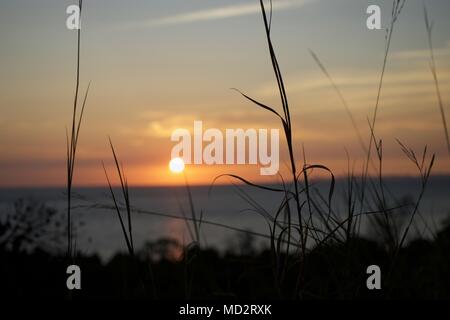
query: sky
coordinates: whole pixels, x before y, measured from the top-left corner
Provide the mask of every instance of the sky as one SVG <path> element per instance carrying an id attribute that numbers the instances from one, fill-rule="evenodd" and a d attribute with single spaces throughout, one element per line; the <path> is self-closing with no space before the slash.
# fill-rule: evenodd
<path id="1" fill-rule="evenodd" d="M 74 182 L 78 185 L 103 185 L 106 181 L 100 161 L 104 161 L 112 176 L 113 164 L 108 138 L 112 139 L 131 185 L 170 185 L 183 183 L 185 177 L 170 173 L 168 165 L 174 143 L 170 139 L 172 131 L 178 128 L 192 129 L 194 120 L 202 120 L 205 127 L 223 130 L 230 128 L 281 128 L 279 121 L 272 114 L 254 106 L 230 88 L 237 88 L 254 98 L 281 110 L 269 57 L 258 0 L 180 0 L 162 1 L 140 0 L 85 0 L 83 8 L 81 50 L 81 93 L 92 82 L 79 142 Z M 392 0 L 275 0 L 271 34 L 285 81 L 291 109 L 295 152 L 300 165 L 303 161 L 303 148 L 308 162 L 326 165 L 338 176 L 346 174 L 349 166 L 357 171 L 362 168 L 365 157 L 347 113 L 338 96 L 311 56 L 309 50 L 316 53 L 343 94 L 365 142 L 369 139 L 368 117 L 372 117 L 383 59 L 386 30 L 368 30 L 366 8 L 372 4 L 380 5 L 382 26 L 388 27 Z M 66 29 L 66 9 L 75 0 L 0 0 L 0 187 L 40 186 L 62 186 L 65 182 L 66 129 L 70 124 L 75 83 L 76 31 Z M 434 174 L 450 173 L 444 135 L 433 81 L 421 0 L 408 0 L 394 30 L 380 103 L 376 131 L 377 138 L 383 140 L 383 170 L 386 175 L 412 175 L 417 172 L 399 148 L 396 138 L 420 153 L 425 146 L 437 155 Z M 450 103 L 450 2 L 446 0 L 427 0 L 426 4 L 433 23 L 433 43 L 442 98 L 449 123 Z M 191 184 L 208 184 L 218 175 L 224 173 L 239 174 L 253 181 L 276 182 L 279 176 L 260 177 L 258 166 L 192 166 L 186 168 L 186 175 Z M 288 161 L 285 144 L 282 140 L 280 173 L 285 174 Z"/>

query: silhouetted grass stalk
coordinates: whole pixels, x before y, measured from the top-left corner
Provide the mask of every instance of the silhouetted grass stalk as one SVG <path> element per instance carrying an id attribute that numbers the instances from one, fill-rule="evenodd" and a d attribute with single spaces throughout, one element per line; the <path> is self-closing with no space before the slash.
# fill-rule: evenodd
<path id="1" fill-rule="evenodd" d="M 341 91 L 327 70 L 314 51 L 310 50 L 311 55 L 325 76 L 329 81 L 331 85 L 336 92 L 343 105 L 348 116 L 350 120 L 359 142 L 362 149 L 367 154 L 367 148 L 364 143 L 362 137 L 361 133 L 359 129 L 352 113 L 345 98 L 344 97 Z"/>
<path id="2" fill-rule="evenodd" d="M 450 156 L 450 141 L 445 112 L 441 95 L 437 72 L 432 41 L 432 34 L 433 22 L 430 22 L 426 6 L 424 5 L 424 17 L 427 34 L 428 43 L 430 55 L 430 68 L 433 78 L 437 96 L 439 109 L 442 121 L 443 128 L 446 142 L 447 150 Z"/>
<path id="3" fill-rule="evenodd" d="M 147 292 L 147 288 L 143 280 L 138 261 L 135 255 L 135 251 L 133 239 L 132 218 L 132 209 L 130 197 L 128 181 L 124 171 L 123 165 L 120 163 L 111 139 L 109 139 L 110 147 L 113 155 L 114 161 L 120 184 L 120 188 L 124 202 L 124 208 L 120 206 L 119 202 L 115 194 L 110 180 L 105 166 L 102 160 L 102 164 L 109 188 L 114 205 L 114 208 L 118 216 L 121 228 L 129 254 L 135 263 L 138 274 L 141 287 L 143 291 Z M 148 266 L 152 288 L 153 299 L 157 297 L 153 270 L 150 262 Z M 127 226 L 126 228 L 121 212 L 123 208 L 125 210 L 127 221 Z"/>
<path id="4" fill-rule="evenodd" d="M 109 141 L 112 152 L 114 158 L 115 164 L 119 179 L 123 198 L 124 198 L 128 228 L 126 228 L 122 217 L 121 211 L 110 181 L 107 171 L 103 162 L 102 163 L 105 174 L 110 191 L 114 204 L 119 220 L 124 237 L 128 250 L 129 254 L 134 257 L 134 249 L 132 232 L 131 215 L 131 208 L 129 196 L 129 192 L 128 183 L 117 157 L 114 147 L 110 139 Z"/>
<path id="5" fill-rule="evenodd" d="M 390 25 L 386 31 L 386 37 L 385 48 L 382 67 L 380 78 L 378 85 L 377 94 L 375 104 L 374 111 L 372 119 L 370 123 L 370 136 L 367 151 L 367 156 L 364 169 L 362 176 L 361 190 L 360 207 L 362 213 L 364 205 L 367 179 L 368 178 L 369 164 L 371 160 L 371 153 L 373 144 L 377 142 L 373 140 L 375 136 L 375 129 L 381 95 L 384 79 L 387 63 L 393 33 L 396 22 L 407 0 L 393 0 Z"/>
<path id="6" fill-rule="evenodd" d="M 193 227 L 194 227 L 195 239 L 192 239 L 197 242 L 198 245 L 200 245 L 200 229 L 202 218 L 202 213 L 201 211 L 200 216 L 198 219 L 195 208 L 191 189 L 190 185 L 188 181 L 187 175 L 185 171 L 183 171 L 183 172 L 185 183 L 186 190 L 188 198 L 191 215 Z"/>
<path id="7" fill-rule="evenodd" d="M 299 243 L 300 249 L 298 253 L 299 262 L 298 277 L 297 283 L 294 292 L 294 297 L 301 296 L 302 292 L 305 260 L 307 247 L 307 242 L 310 235 L 319 242 L 318 237 L 313 235 L 319 231 L 313 226 L 312 212 L 312 208 L 317 206 L 312 202 L 309 191 L 308 172 L 316 169 L 328 171 L 332 177 L 332 181 L 329 196 L 328 211 L 327 216 L 331 216 L 331 200 L 334 188 L 334 177 L 330 170 L 324 166 L 320 165 L 310 165 L 304 162 L 303 169 L 299 172 L 297 168 L 294 154 L 292 128 L 290 112 L 288 100 L 282 75 L 272 42 L 270 32 L 271 28 L 272 10 L 271 11 L 268 19 L 263 1 L 259 0 L 264 24 L 266 38 L 273 70 L 276 80 L 283 111 L 282 115 L 273 108 L 255 100 L 247 95 L 236 89 L 244 97 L 258 106 L 276 115 L 281 121 L 286 141 L 289 157 L 290 173 L 294 190 L 294 192 L 286 188 L 280 189 L 271 187 L 267 187 L 253 183 L 239 176 L 230 174 L 225 175 L 239 180 L 250 186 L 269 191 L 284 193 L 285 198 L 277 212 L 273 226 L 278 227 L 277 221 L 279 213 L 283 211 L 288 218 L 286 227 L 276 234 L 275 228 L 270 229 L 271 233 L 271 247 L 275 262 L 276 274 L 280 274 L 279 263 L 279 259 L 281 251 L 281 245 L 284 241 L 285 234 L 287 234 L 288 240 L 287 250 L 289 250 L 289 243 L 292 239 L 291 234 L 291 229 L 296 230 L 300 235 Z M 297 215 L 298 225 L 292 225 L 291 210 L 289 202 L 292 198 L 294 201 Z M 302 210 L 306 202 L 308 205 L 309 216 L 307 220 L 303 220 Z M 301 191 L 299 188 L 300 181 L 299 181 L 301 175 L 304 179 L 305 186 Z M 306 193 L 306 201 L 302 202 L 300 199 L 300 193 Z M 278 244 L 274 245 L 276 237 Z M 215 180 L 224 175 L 215 178 Z M 272 8 L 272 2 L 270 2 Z"/>
<path id="8" fill-rule="evenodd" d="M 78 142 L 80 130 L 90 86 L 89 84 L 85 93 L 79 117 L 77 108 L 79 94 L 80 72 L 80 58 L 81 36 L 81 22 L 80 27 L 77 31 L 77 50 L 76 73 L 76 83 L 72 117 L 72 123 L 70 137 L 70 139 L 66 129 L 67 147 L 67 224 L 67 255 L 70 259 L 73 254 L 72 242 L 73 242 L 71 211 L 71 204 L 74 172 Z M 79 0 L 80 16 L 80 21 L 83 1 Z"/>

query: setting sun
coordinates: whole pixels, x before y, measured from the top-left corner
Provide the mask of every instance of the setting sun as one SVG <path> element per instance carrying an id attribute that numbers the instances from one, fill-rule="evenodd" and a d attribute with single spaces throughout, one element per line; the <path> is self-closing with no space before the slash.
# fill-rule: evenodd
<path id="1" fill-rule="evenodd" d="M 177 158 L 173 158 L 169 163 L 169 167 L 171 172 L 176 173 L 180 173 L 184 171 L 185 165 L 183 159 L 182 159 L 178 157 Z"/>

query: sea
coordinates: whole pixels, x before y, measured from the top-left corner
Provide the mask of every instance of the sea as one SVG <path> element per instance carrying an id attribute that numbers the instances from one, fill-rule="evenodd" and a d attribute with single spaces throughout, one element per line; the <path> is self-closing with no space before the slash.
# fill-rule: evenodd
<path id="1" fill-rule="evenodd" d="M 229 250 L 239 250 L 244 240 L 257 250 L 269 247 L 270 217 L 274 216 L 283 200 L 284 194 L 260 189 L 245 185 L 219 185 L 212 186 L 147 187 L 131 187 L 129 191 L 131 208 L 131 219 L 134 247 L 138 249 L 162 239 L 173 239 L 186 246 L 197 238 L 192 220 L 197 222 L 201 246 L 216 249 L 221 252 Z M 73 189 L 72 217 L 74 228 L 74 243 L 78 252 L 89 255 L 97 255 L 106 261 L 119 252 L 126 252 L 127 248 L 120 222 L 109 188 L 105 187 L 86 187 Z M 441 228 L 450 215 L 450 176 L 431 176 L 422 198 L 411 229 L 410 238 L 419 236 L 430 237 Z M 33 206 L 43 206 L 53 209 L 61 215 L 63 222 L 67 211 L 67 196 L 65 188 L 0 188 L 0 223 L 4 225 L 7 217 L 16 214 L 17 202 L 29 203 Z M 421 179 L 416 177 L 384 177 L 385 198 L 389 208 L 394 208 L 405 203 L 409 205 L 392 211 L 403 215 L 403 221 L 408 221 L 414 209 L 413 203 L 418 200 L 421 192 Z M 348 178 L 338 178 L 333 189 L 332 206 L 335 215 L 344 219 L 348 214 Z M 330 180 L 318 180 L 312 182 L 311 193 L 324 209 L 329 195 L 330 187 Z M 377 239 L 378 235 L 370 217 L 378 213 L 363 214 L 358 230 L 361 236 Z M 126 211 L 123 205 L 124 201 L 120 187 L 113 189 L 125 226 L 128 231 Z M 371 180 L 365 196 L 370 200 L 377 196 L 373 188 L 377 186 L 378 180 Z M 375 206 L 368 205 L 363 211 L 377 211 Z M 192 204 L 189 200 L 189 191 L 192 196 Z M 25 214 L 37 214 L 31 210 Z M 281 186 L 269 186 L 277 189 Z"/>

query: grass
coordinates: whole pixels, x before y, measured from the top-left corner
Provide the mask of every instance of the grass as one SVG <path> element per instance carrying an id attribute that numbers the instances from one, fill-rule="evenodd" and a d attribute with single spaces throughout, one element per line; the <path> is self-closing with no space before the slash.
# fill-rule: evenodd
<path id="1" fill-rule="evenodd" d="M 273 219 L 268 218 L 269 214 L 254 204 L 255 211 L 265 218 L 270 226 L 271 250 L 273 257 L 273 267 L 277 282 L 276 286 L 280 294 L 284 275 L 288 267 L 288 261 L 282 261 L 282 257 L 288 257 L 293 239 L 291 231 L 299 234 L 297 258 L 292 264 L 297 271 L 297 283 L 293 293 L 294 298 L 303 298 L 304 276 L 304 269 L 309 240 L 313 241 L 315 248 L 334 242 L 350 243 L 359 233 L 362 217 L 373 216 L 383 227 L 389 241 L 393 258 L 392 267 L 398 254 L 405 242 L 423 197 L 435 159 L 434 153 L 428 161 L 426 146 L 420 163 L 414 151 L 400 143 L 402 150 L 418 169 L 421 179 L 421 191 L 413 204 L 408 223 L 402 231 L 396 229 L 395 223 L 391 215 L 395 210 L 403 208 L 405 205 L 395 206 L 395 197 L 390 197 L 390 191 L 386 188 L 383 176 L 383 141 L 377 139 L 375 130 L 386 69 L 395 25 L 406 2 L 405 0 L 394 0 L 392 5 L 391 20 L 386 33 L 385 49 L 372 119 L 368 122 L 370 133 L 368 147 L 364 144 L 359 130 L 343 95 L 322 63 L 314 52 L 310 51 L 311 55 L 338 95 L 350 119 L 362 149 L 366 152 L 367 157 L 359 185 L 349 167 L 348 196 L 348 216 L 342 220 L 332 207 L 335 179 L 333 173 L 326 166 L 319 164 L 309 165 L 303 150 L 303 168 L 299 173 L 297 169 L 292 136 L 292 126 L 288 101 L 282 75 L 272 42 L 270 33 L 272 12 L 268 20 L 263 0 L 260 1 L 261 8 L 270 57 L 278 88 L 283 112 L 281 114 L 274 108 L 256 100 L 238 90 L 244 97 L 259 107 L 276 115 L 281 121 L 289 154 L 292 189 L 285 184 L 282 177 L 284 189 L 277 189 L 255 184 L 242 177 L 230 174 L 227 176 L 238 180 L 250 186 L 269 191 L 284 193 L 283 200 Z M 313 193 L 315 189 L 310 180 L 309 173 L 316 169 L 330 173 L 330 185 L 328 197 Z M 369 164 L 374 167 L 376 179 L 369 182 Z M 278 219 L 283 211 L 286 219 L 283 225 L 278 224 Z M 372 149 L 375 149 L 376 161 L 372 159 Z M 356 213 L 356 204 L 359 198 L 359 214 Z M 293 213 L 296 213 L 297 222 L 293 223 Z M 351 255 L 352 248 L 348 247 L 347 255 Z M 287 242 L 284 252 L 281 244 Z M 367 192 L 371 192 L 371 197 L 367 199 Z M 437 93 L 439 87 L 436 80 Z M 444 128 L 447 133 L 445 121 Z M 292 199 L 294 206 L 290 205 Z"/>
<path id="2" fill-rule="evenodd" d="M 298 233 L 298 261 L 298 274 L 296 287 L 293 293 L 293 297 L 301 297 L 304 283 L 304 269 L 308 240 L 312 238 L 319 242 L 323 241 L 321 231 L 314 225 L 313 210 L 317 210 L 327 225 L 332 215 L 331 205 L 334 189 L 335 179 L 333 173 L 326 166 L 318 164 L 311 165 L 307 164 L 305 155 L 302 170 L 298 171 L 293 142 L 290 108 L 283 78 L 276 55 L 271 38 L 271 30 L 272 10 L 270 10 L 268 19 L 264 2 L 260 0 L 261 9 L 267 43 L 273 71 L 276 79 L 282 110 L 282 115 L 273 107 L 260 102 L 239 91 L 241 95 L 259 107 L 277 116 L 281 123 L 283 129 L 290 161 L 290 186 L 286 185 L 282 176 L 284 189 L 271 188 L 253 183 L 239 176 L 230 174 L 226 175 L 245 183 L 250 186 L 273 192 L 280 192 L 284 194 L 283 200 L 274 217 L 269 221 L 271 242 L 271 248 L 274 264 L 274 272 L 277 276 L 277 288 L 281 288 L 285 272 L 288 266 L 286 261 L 282 262 L 281 258 L 284 254 L 289 255 L 292 239 L 292 232 Z M 328 172 L 331 177 L 330 189 L 325 212 L 312 200 L 308 174 L 314 170 L 322 170 Z M 285 221 L 281 227 L 278 221 L 281 213 L 284 213 Z M 257 208 L 256 211 L 267 217 L 266 213 Z M 294 214 L 298 223 L 293 224 Z M 287 241 L 285 248 L 281 245 Z M 303 194 L 304 199 L 300 199 Z"/>
<path id="3" fill-rule="evenodd" d="M 75 91 L 72 114 L 72 122 L 70 134 L 66 130 L 67 146 L 66 154 L 67 164 L 67 257 L 71 260 L 74 254 L 73 245 L 73 240 L 72 219 L 71 214 L 73 181 L 76 159 L 79 136 L 85 108 L 90 86 L 90 82 L 84 95 L 80 112 L 78 112 L 79 89 L 80 79 L 80 59 L 81 37 L 81 27 L 77 31 L 77 48 L 76 71 L 76 80 Z M 79 0 L 78 4 L 80 9 L 80 20 L 82 9 L 83 1 Z"/>
<path id="4" fill-rule="evenodd" d="M 120 207 L 111 183 L 105 166 L 102 161 L 102 164 L 105 174 L 111 195 L 114 205 L 121 227 L 121 228 L 126 244 L 130 256 L 134 257 L 134 248 L 131 218 L 131 205 L 128 184 L 122 165 L 120 165 L 113 145 L 111 139 L 109 141 L 115 164 L 118 176 L 120 181 L 120 185 L 124 201 L 128 228 L 125 226 Z"/>
<path id="5" fill-rule="evenodd" d="M 313 50 L 310 50 L 310 53 L 314 60 L 330 83 L 340 99 L 349 118 L 356 134 L 360 145 L 364 152 L 367 153 L 367 149 L 363 141 L 362 135 L 359 129 L 352 113 L 344 96 L 339 88 L 336 84 L 331 76 L 317 55 Z"/>
<path id="6" fill-rule="evenodd" d="M 269 212 L 240 187 L 236 186 L 237 194 L 251 206 L 250 210 L 261 216 L 267 222 L 268 234 L 258 233 L 204 219 L 202 209 L 198 215 L 190 186 L 185 175 L 186 192 L 189 201 L 190 217 L 182 209 L 182 216 L 178 216 L 133 208 L 131 203 L 128 183 L 123 167 L 118 158 L 113 143 L 109 141 L 120 185 L 123 201 L 116 196 L 104 163 L 103 167 L 113 202 L 113 206 L 94 205 L 89 208 L 112 208 L 117 214 L 129 256 L 137 260 L 133 237 L 132 212 L 155 215 L 173 219 L 183 219 L 191 236 L 191 245 L 184 245 L 184 280 L 185 298 L 191 298 L 193 290 L 195 260 L 200 259 L 195 253 L 201 246 L 201 225 L 210 225 L 268 239 L 270 244 L 270 259 L 275 291 L 279 298 L 301 299 L 309 296 L 307 289 L 308 260 L 312 253 L 338 246 L 350 267 L 351 256 L 355 254 L 362 219 L 367 216 L 385 240 L 390 259 L 388 283 L 392 278 L 399 255 L 406 242 L 424 197 L 435 160 L 435 154 L 429 155 L 426 146 L 420 156 L 405 144 L 397 140 L 402 151 L 417 170 L 419 175 L 420 191 L 412 203 L 400 203 L 385 184 L 384 177 L 384 153 L 383 140 L 377 137 L 376 126 L 391 44 L 395 26 L 407 0 L 393 0 L 390 24 L 386 31 L 384 54 L 372 118 L 368 120 L 369 138 L 366 144 L 343 94 L 317 55 L 310 51 L 314 60 L 337 94 L 350 120 L 360 144 L 366 155 L 360 180 L 355 174 L 349 158 L 346 197 L 347 208 L 343 216 L 333 204 L 336 180 L 332 171 L 323 164 L 309 164 L 303 147 L 303 163 L 296 157 L 298 146 L 294 145 L 290 106 L 282 74 L 271 37 L 272 13 L 272 1 L 268 12 L 264 1 L 260 0 L 261 12 L 271 65 L 275 78 L 281 106 L 277 108 L 263 103 L 236 89 L 246 99 L 256 106 L 277 117 L 282 126 L 289 159 L 289 174 L 287 178 L 280 175 L 281 186 L 268 186 L 254 183 L 241 176 L 230 174 L 217 176 L 212 183 L 211 188 L 219 178 L 228 177 L 251 187 L 266 192 L 277 193 L 281 198 L 276 212 Z M 71 208 L 72 186 L 79 135 L 89 88 L 87 89 L 78 115 L 78 103 L 80 72 L 80 29 L 78 31 L 76 91 L 74 101 L 71 132 L 67 134 L 67 148 L 68 256 L 73 256 L 72 237 Z M 431 40 L 432 25 L 424 6 L 424 14 L 430 52 L 431 68 L 448 150 L 450 155 L 450 143 Z M 330 175 L 327 195 L 320 193 L 311 177 L 317 170 Z M 394 214 L 402 210 L 408 215 L 405 223 L 400 226 Z M 152 297 L 156 297 L 156 287 L 152 269 L 149 265 L 153 292 Z M 143 287 L 146 291 L 144 276 L 139 278 Z M 329 257 L 322 257 L 326 263 L 332 264 Z M 83 3 L 79 0 L 80 10 Z"/>
<path id="7" fill-rule="evenodd" d="M 151 284 L 151 293 L 150 297 L 155 298 L 157 297 L 156 289 L 153 272 L 151 264 L 148 264 L 148 267 L 143 272 L 140 267 L 136 256 L 133 238 L 132 217 L 132 209 L 128 181 L 123 166 L 120 162 L 111 139 L 109 139 L 109 142 L 120 184 L 120 189 L 122 193 L 123 202 L 120 202 L 114 191 L 108 174 L 104 162 L 102 164 L 107 182 L 114 205 L 114 208 L 117 214 L 118 218 L 128 251 L 128 253 L 133 262 L 133 267 L 138 275 L 140 287 L 147 297 L 149 294 L 149 290 L 144 279 L 146 279 L 147 273 Z M 125 215 L 126 217 L 127 227 L 125 224 L 123 217 Z M 123 206 L 124 208 L 125 214 L 122 213 Z"/>
<path id="8" fill-rule="evenodd" d="M 390 45 L 395 24 L 406 1 L 394 0 L 390 25 L 386 35 L 386 44 L 381 74 L 377 94 L 373 118 L 369 123 L 370 131 L 369 144 L 367 148 L 362 141 L 361 135 L 345 100 L 341 92 L 315 53 L 311 51 L 312 56 L 337 93 L 349 116 L 362 148 L 367 152 L 366 166 L 362 176 L 360 206 L 360 213 L 355 215 L 354 194 L 356 190 L 351 179 L 349 189 L 349 215 L 342 221 L 332 208 L 332 203 L 335 185 L 335 178 L 330 169 L 320 164 L 311 165 L 307 163 L 305 152 L 303 150 L 303 168 L 299 172 L 297 168 L 292 136 L 292 125 L 288 100 L 283 79 L 273 46 L 270 33 L 271 23 L 271 17 L 268 21 L 264 2 L 260 0 L 261 9 L 272 66 L 276 79 L 283 112 L 282 115 L 273 108 L 254 99 L 241 92 L 244 97 L 260 107 L 276 115 L 281 121 L 289 154 L 292 191 L 288 186 L 283 190 L 268 190 L 276 192 L 285 192 L 284 200 L 275 214 L 275 222 L 276 222 L 281 212 L 285 211 L 286 225 L 277 230 L 277 223 L 273 223 L 270 230 L 272 253 L 274 257 L 274 273 L 283 275 L 287 267 L 287 261 L 281 268 L 280 258 L 284 253 L 289 257 L 290 244 L 292 240 L 291 231 L 298 233 L 300 250 L 294 263 L 298 273 L 296 286 L 293 292 L 293 297 L 298 298 L 303 297 L 305 256 L 309 240 L 313 240 L 315 248 L 331 241 L 345 241 L 349 242 L 356 226 L 352 224 L 360 217 L 370 213 L 364 211 L 365 192 L 371 159 L 371 149 L 375 143 L 378 159 L 379 167 L 378 174 L 380 187 L 376 189 L 377 203 L 381 205 L 378 210 L 374 210 L 369 214 L 383 214 L 389 222 L 389 213 L 391 209 L 387 206 L 382 177 L 382 141 L 376 142 L 375 133 L 375 127 Z M 313 195 L 314 186 L 310 182 L 309 173 L 316 169 L 330 173 L 330 185 L 328 197 L 319 196 L 318 198 Z M 251 186 L 268 189 L 250 182 L 239 176 L 229 175 Z M 284 252 L 280 243 L 287 238 L 288 244 Z M 279 276 L 277 287 L 282 288 L 283 276 Z M 296 212 L 297 224 L 292 224 L 293 216 Z M 294 206 L 289 205 L 292 199 Z"/>
<path id="9" fill-rule="evenodd" d="M 375 132 L 376 124 L 380 101 L 383 84 L 388 58 L 390 48 L 394 29 L 399 16 L 407 0 L 392 0 L 392 6 L 391 17 L 389 26 L 386 30 L 385 44 L 385 48 L 381 72 L 380 75 L 375 103 L 373 116 L 371 122 L 369 123 L 370 129 L 370 136 L 367 151 L 367 156 L 366 160 L 365 167 L 362 177 L 362 183 L 360 203 L 361 210 L 363 209 L 366 193 L 366 189 L 367 179 L 369 172 L 369 163 L 371 162 L 372 148 L 376 141 L 374 140 L 375 136 Z"/>
<path id="10" fill-rule="evenodd" d="M 424 17 L 427 34 L 427 37 L 430 55 L 430 69 L 432 74 L 437 96 L 439 110 L 442 122 L 442 124 L 448 153 L 450 154 L 450 141 L 445 112 L 441 95 L 438 77 L 437 74 L 436 62 L 435 62 L 433 46 L 432 41 L 432 34 L 433 22 L 429 21 L 428 11 L 424 2 Z"/>

